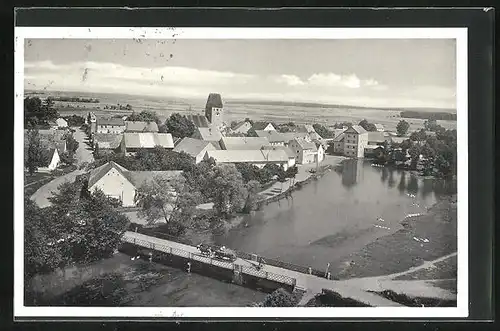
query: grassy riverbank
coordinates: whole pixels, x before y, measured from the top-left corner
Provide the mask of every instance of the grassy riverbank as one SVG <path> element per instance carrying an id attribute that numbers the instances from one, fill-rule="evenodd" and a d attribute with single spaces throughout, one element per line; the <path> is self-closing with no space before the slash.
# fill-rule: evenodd
<path id="1" fill-rule="evenodd" d="M 402 229 L 392 234 L 379 238 L 348 258 L 349 266 L 335 275 L 340 279 L 344 279 L 356 277 L 368 277 L 386 275 L 401 272 L 420 265 L 424 262 L 436 259 L 457 251 L 457 204 L 455 195 L 438 200 L 434 206 L 430 208 L 426 214 L 415 217 L 407 218 L 402 221 Z M 451 259 L 443 261 L 432 273 L 421 271 L 417 273 L 407 275 L 413 279 L 438 279 L 453 278 L 456 274 L 456 263 Z M 428 242 L 418 240 L 414 238 L 426 238 Z"/>
<path id="2" fill-rule="evenodd" d="M 49 274 L 36 276 L 31 283 L 33 291 L 30 299 L 36 297 L 36 305 L 43 306 L 49 305 L 54 306 L 168 306 L 174 307 L 191 306 L 247 306 L 263 300 L 267 294 L 236 285 L 223 282 L 196 274 L 189 274 L 182 270 L 140 260 L 132 261 L 130 257 L 119 253 L 111 258 L 102 260 L 91 265 L 66 268 L 66 270 Z"/>

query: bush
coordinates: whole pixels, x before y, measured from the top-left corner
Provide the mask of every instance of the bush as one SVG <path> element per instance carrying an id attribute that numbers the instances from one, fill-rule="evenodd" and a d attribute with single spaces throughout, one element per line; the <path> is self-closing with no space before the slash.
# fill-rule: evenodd
<path id="1" fill-rule="evenodd" d="M 173 236 L 179 236 L 183 235 L 186 231 L 186 226 L 180 222 L 173 220 L 167 223 L 159 225 L 160 226 L 156 227 L 155 231 Z"/>

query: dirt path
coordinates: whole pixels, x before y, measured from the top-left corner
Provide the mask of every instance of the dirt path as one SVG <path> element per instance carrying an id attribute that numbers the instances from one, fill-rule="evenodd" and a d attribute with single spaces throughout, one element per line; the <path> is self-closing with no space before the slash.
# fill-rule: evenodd
<path id="1" fill-rule="evenodd" d="M 92 150 L 88 145 L 86 139 L 87 141 L 87 137 L 85 133 L 82 129 L 78 128 L 72 128 L 75 129 L 73 136 L 79 143 L 79 146 L 75 154 L 77 165 L 79 165 L 85 162 L 89 163 L 94 161 Z"/>
<path id="2" fill-rule="evenodd" d="M 424 262 L 421 266 L 413 267 L 405 271 L 382 276 L 359 278 L 353 278 L 345 281 L 352 285 L 363 289 L 367 291 L 378 291 L 391 290 L 397 293 L 405 294 L 414 297 L 430 297 L 448 300 L 456 300 L 456 295 L 449 290 L 438 287 L 435 281 L 431 280 L 395 280 L 394 278 L 424 269 L 428 269 L 433 267 L 438 263 L 457 255 L 457 252 L 452 253 L 434 260 Z"/>
<path id="3" fill-rule="evenodd" d="M 62 184 L 66 182 L 73 182 L 77 176 L 84 173 L 84 170 L 77 170 L 57 178 L 51 181 L 38 189 L 30 198 L 33 201 L 40 207 L 43 208 L 50 206 L 51 204 L 48 198 L 52 196 L 54 192 L 58 192 L 58 187 Z"/>

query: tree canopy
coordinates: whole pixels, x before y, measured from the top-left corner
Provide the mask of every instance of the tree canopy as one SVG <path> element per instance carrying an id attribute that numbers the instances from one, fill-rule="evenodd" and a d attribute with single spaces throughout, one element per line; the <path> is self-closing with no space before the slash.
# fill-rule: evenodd
<path id="1" fill-rule="evenodd" d="M 233 164 L 221 164 L 213 167 L 209 178 L 208 185 L 211 198 L 214 204 L 213 208 L 218 215 L 224 217 L 228 217 L 236 212 L 241 211 L 247 198 L 247 191 L 240 173 Z"/>
<path id="2" fill-rule="evenodd" d="M 155 122 L 160 125 L 160 120 L 156 112 L 152 111 L 142 111 L 138 114 L 134 112 L 129 116 L 128 115 L 127 121 L 138 121 L 151 122 Z"/>
<path id="3" fill-rule="evenodd" d="M 56 120 L 59 116 L 57 111 L 54 107 L 54 102 L 51 97 L 46 98 L 43 102 L 39 97 L 26 97 L 24 100 L 24 107 L 25 125 L 28 126 L 35 127 L 39 125 L 47 125 L 49 121 Z"/>
<path id="4" fill-rule="evenodd" d="M 404 120 L 400 120 L 396 127 L 397 132 L 398 136 L 405 136 L 408 131 L 410 126 L 408 122 Z"/>
<path id="5" fill-rule="evenodd" d="M 89 194 L 81 194 L 86 182 L 80 178 L 73 183 L 67 182 L 59 186 L 59 191 L 50 198 L 51 206 L 41 209 L 27 198 L 25 202 L 25 261 L 27 277 L 42 272 L 47 272 L 70 263 L 87 263 L 101 258 L 110 256 L 120 243 L 123 234 L 129 222 L 127 217 L 115 209 L 117 201 L 107 197 L 100 191 Z"/>
<path id="6" fill-rule="evenodd" d="M 318 123 L 314 123 L 316 124 L 313 124 L 313 127 L 316 132 L 317 133 L 323 138 L 332 138 L 334 137 L 334 133 L 324 126 Z"/>
<path id="7" fill-rule="evenodd" d="M 282 288 L 278 288 L 278 289 L 267 295 L 262 303 L 263 308 L 264 307 L 292 307 L 296 306 L 296 301 L 294 297 L 288 292 Z"/>
<path id="8" fill-rule="evenodd" d="M 162 127 L 162 132 L 167 132 L 171 133 L 175 137 L 182 138 L 187 137 L 191 137 L 194 133 L 196 128 L 194 124 L 185 116 L 181 115 L 178 113 L 174 113 L 167 119 Z"/>
<path id="9" fill-rule="evenodd" d="M 359 125 L 365 129 L 366 131 L 373 132 L 377 131 L 375 124 L 369 122 L 365 119 L 363 119 L 363 120 L 359 122 Z"/>

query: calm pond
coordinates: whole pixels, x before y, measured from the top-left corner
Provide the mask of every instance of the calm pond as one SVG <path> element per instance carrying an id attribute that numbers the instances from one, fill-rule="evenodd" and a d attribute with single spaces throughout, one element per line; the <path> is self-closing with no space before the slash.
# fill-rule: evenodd
<path id="1" fill-rule="evenodd" d="M 214 238 L 217 243 L 238 250 L 261 255 L 268 258 L 275 258 L 292 263 L 324 270 L 329 262 L 333 266 L 344 261 L 350 254 L 356 252 L 379 237 L 393 233 L 401 228 L 400 222 L 409 214 L 424 213 L 433 205 L 440 196 L 454 193 L 455 186 L 436 179 L 424 179 L 408 172 L 381 167 L 374 167 L 368 160 L 346 160 L 336 169 L 324 175 L 321 179 L 309 183 L 293 193 L 291 198 L 268 204 L 255 214 L 247 216 L 243 222 L 246 226 L 239 227 Z"/>

